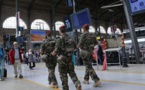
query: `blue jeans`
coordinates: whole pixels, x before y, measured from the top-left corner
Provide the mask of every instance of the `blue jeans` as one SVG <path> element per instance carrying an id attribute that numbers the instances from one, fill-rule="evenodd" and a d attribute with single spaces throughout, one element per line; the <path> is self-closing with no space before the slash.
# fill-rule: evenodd
<path id="1" fill-rule="evenodd" d="M 101 65 L 103 64 L 103 56 L 99 55 L 98 54 L 99 58 L 98 58 Z"/>

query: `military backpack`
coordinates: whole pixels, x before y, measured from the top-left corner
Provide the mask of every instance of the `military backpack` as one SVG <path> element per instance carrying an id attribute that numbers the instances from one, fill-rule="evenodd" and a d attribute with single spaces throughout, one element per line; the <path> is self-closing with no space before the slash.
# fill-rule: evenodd
<path id="1" fill-rule="evenodd" d="M 67 35 L 63 37 L 61 37 L 62 43 L 61 48 L 61 52 L 59 52 L 63 55 L 70 56 L 72 56 L 72 54 L 75 48 L 75 44 L 76 45 L 73 39 Z"/>
<path id="2" fill-rule="evenodd" d="M 83 34 L 84 36 L 83 35 L 83 40 L 80 48 L 84 50 L 91 51 L 93 51 L 95 45 L 97 45 L 96 35 L 92 33 L 87 33 Z"/>
<path id="3" fill-rule="evenodd" d="M 49 38 L 44 41 L 43 51 L 45 54 L 49 54 L 54 50 L 56 41 L 54 40 L 56 39 Z"/>

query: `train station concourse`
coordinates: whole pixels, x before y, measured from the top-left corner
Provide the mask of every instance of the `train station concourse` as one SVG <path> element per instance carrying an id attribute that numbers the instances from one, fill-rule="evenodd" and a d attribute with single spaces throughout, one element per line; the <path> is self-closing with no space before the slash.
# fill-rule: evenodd
<path id="1" fill-rule="evenodd" d="M 145 0 L 0 0 L 0 90 L 145 90 Z"/>

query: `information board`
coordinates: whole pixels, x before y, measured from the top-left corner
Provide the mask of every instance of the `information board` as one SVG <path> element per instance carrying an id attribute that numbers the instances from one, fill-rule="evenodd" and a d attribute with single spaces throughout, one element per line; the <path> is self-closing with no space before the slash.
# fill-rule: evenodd
<path id="1" fill-rule="evenodd" d="M 127 2 L 128 5 L 129 3 L 129 8 L 130 10 L 132 15 L 139 14 L 145 12 L 145 0 L 126 0 Z"/>
<path id="2" fill-rule="evenodd" d="M 73 0 L 67 0 L 67 6 L 69 7 L 73 7 Z"/>
<path id="3" fill-rule="evenodd" d="M 90 12 L 88 8 L 87 8 L 85 9 L 84 9 L 75 13 L 70 15 L 72 26 L 72 28 L 78 30 L 76 29 L 81 29 L 84 24 L 92 25 L 91 24 Z"/>
<path id="4" fill-rule="evenodd" d="M 65 16 L 63 20 L 66 27 L 66 31 L 68 32 L 72 31 L 72 26 L 70 16 L 66 16 L 66 18 Z"/>

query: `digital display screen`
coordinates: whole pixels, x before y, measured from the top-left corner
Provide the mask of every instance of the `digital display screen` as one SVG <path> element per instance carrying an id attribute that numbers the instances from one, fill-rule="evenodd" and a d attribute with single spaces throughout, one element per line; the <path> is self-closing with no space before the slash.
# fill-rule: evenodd
<path id="1" fill-rule="evenodd" d="M 130 5 L 130 10 L 132 14 L 137 14 L 145 12 L 145 0 L 129 0 L 129 4 L 130 4 L 129 7 Z M 128 0 L 127 0 L 127 1 L 128 1 Z"/>
<path id="2" fill-rule="evenodd" d="M 131 3 L 137 2 L 139 0 L 131 0 Z"/>
<path id="3" fill-rule="evenodd" d="M 72 14 L 70 15 L 73 29 L 81 29 L 84 24 L 88 24 L 91 25 L 90 13 L 88 8 L 86 9 L 84 9 L 74 14 Z"/>
<path id="4" fill-rule="evenodd" d="M 65 16 L 63 20 L 66 27 L 66 30 L 67 32 L 72 31 L 72 26 L 70 16 L 66 16 L 66 18 Z"/>
<path id="5" fill-rule="evenodd" d="M 47 33 L 43 30 L 30 30 L 31 41 L 33 42 L 38 41 L 42 42 L 45 38 L 45 35 Z"/>
<path id="6" fill-rule="evenodd" d="M 73 0 L 67 0 L 67 6 L 72 7 L 73 7 Z"/>

